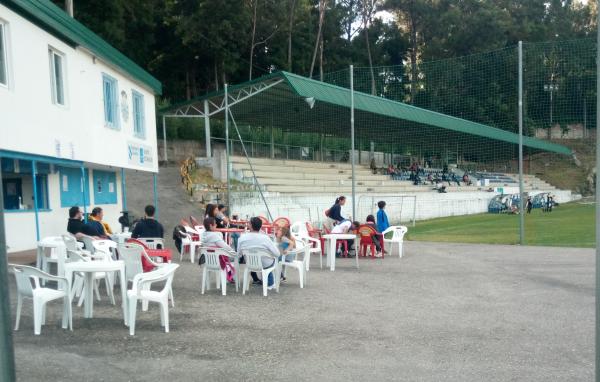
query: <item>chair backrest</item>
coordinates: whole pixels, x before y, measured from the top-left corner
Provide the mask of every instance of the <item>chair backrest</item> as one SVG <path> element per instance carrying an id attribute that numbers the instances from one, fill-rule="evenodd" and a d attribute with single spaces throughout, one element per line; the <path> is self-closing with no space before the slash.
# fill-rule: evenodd
<path id="1" fill-rule="evenodd" d="M 116 257 L 117 243 L 111 240 L 96 240 L 91 243 L 95 250 L 95 254 L 98 254 L 100 252 L 108 256 L 106 260 L 109 260 Z"/>
<path id="2" fill-rule="evenodd" d="M 85 247 L 85 249 L 89 251 L 93 254 L 95 251 L 92 238 L 86 236 L 82 236 L 80 240 L 84 243 Z"/>
<path id="3" fill-rule="evenodd" d="M 135 239 L 143 243 L 149 249 L 163 249 L 164 247 L 164 240 L 161 238 L 139 238 Z"/>
<path id="4" fill-rule="evenodd" d="M 403 238 L 405 234 L 406 234 L 408 230 L 406 226 L 394 226 L 392 240 L 397 241 L 403 241 Z"/>
<path id="5" fill-rule="evenodd" d="M 372 237 L 372 236 L 376 234 L 378 232 L 370 225 L 366 225 L 366 224 L 358 227 L 357 232 L 360 238 L 360 244 L 363 245 L 370 245 L 374 244 Z"/>
<path id="6" fill-rule="evenodd" d="M 132 280 L 137 274 L 143 273 L 142 259 L 144 248 L 141 246 L 133 243 L 130 243 L 119 246 L 119 252 L 122 260 L 124 261 L 125 265 L 126 276 L 127 280 Z"/>
<path id="7" fill-rule="evenodd" d="M 307 223 L 298 221 L 294 223 L 290 226 L 290 230 L 291 234 L 295 236 L 295 238 L 301 238 L 308 237 L 309 233 L 307 227 Z"/>
<path id="8" fill-rule="evenodd" d="M 17 288 L 20 294 L 28 296 L 33 296 L 33 290 L 40 288 L 39 278 L 50 280 L 58 281 L 59 285 L 59 288 L 66 288 L 68 284 L 66 279 L 62 277 L 56 277 L 31 266 L 11 264 L 8 265 L 13 270 L 16 280 Z"/>
<path id="9" fill-rule="evenodd" d="M 79 251 L 80 249 L 75 238 L 73 236 L 69 235 L 62 235 L 63 242 L 64 242 L 67 249 L 68 250 Z"/>
<path id="10" fill-rule="evenodd" d="M 167 293 L 171 288 L 173 278 L 175 272 L 180 265 L 179 264 L 169 263 L 157 268 L 154 270 L 149 272 L 136 274 L 133 279 L 132 286 L 132 290 L 135 294 L 139 296 L 140 291 L 144 290 L 143 285 L 145 284 L 163 281 L 166 280 L 166 282 L 161 291 L 161 293 Z"/>
<path id="11" fill-rule="evenodd" d="M 273 226 L 276 226 L 281 228 L 286 227 L 290 227 L 290 221 L 288 218 L 284 217 L 277 217 L 273 222 Z"/>
<path id="12" fill-rule="evenodd" d="M 193 227 L 199 226 L 201 225 L 199 221 L 193 216 L 190 216 L 189 218 L 190 222 Z"/>
<path id="13" fill-rule="evenodd" d="M 269 225 L 271 224 L 267 218 L 263 216 L 258 216 L 258 217 L 262 222 L 263 225 Z"/>
<path id="14" fill-rule="evenodd" d="M 254 271 L 259 271 L 263 269 L 262 264 L 262 257 L 268 257 L 273 258 L 273 256 L 262 247 L 250 247 L 243 250 L 243 254 L 246 258 L 246 264 L 248 268 Z"/>
<path id="15" fill-rule="evenodd" d="M 81 252 L 68 249 L 67 251 L 68 257 L 67 262 L 90 261 L 91 260 L 87 257 L 83 256 Z"/>
<path id="16" fill-rule="evenodd" d="M 205 263 L 204 266 L 210 269 L 220 269 L 220 265 L 219 256 L 223 254 L 227 254 L 228 253 L 220 248 L 214 247 L 201 247 L 201 255 L 204 255 L 205 259 Z"/>

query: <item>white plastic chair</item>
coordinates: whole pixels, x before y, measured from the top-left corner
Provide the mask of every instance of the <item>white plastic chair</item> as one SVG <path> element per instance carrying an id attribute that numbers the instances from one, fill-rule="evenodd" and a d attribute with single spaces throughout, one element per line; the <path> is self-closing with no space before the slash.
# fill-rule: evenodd
<path id="1" fill-rule="evenodd" d="M 116 304 L 115 302 L 113 289 L 114 281 L 112 275 L 106 272 L 94 272 L 93 280 L 94 284 L 93 286 L 96 298 L 99 302 L 101 299 L 98 286 L 100 280 L 104 280 L 107 293 L 112 305 Z M 110 254 L 99 251 L 93 256 L 84 255 L 77 251 L 67 250 L 68 254 L 68 262 L 74 262 L 81 261 L 88 262 L 93 260 L 98 261 L 112 261 Z M 75 296 L 79 297 L 78 306 L 82 306 L 85 297 L 83 293 L 84 282 L 85 278 L 82 274 L 77 274 L 71 290 L 75 292 Z"/>
<path id="2" fill-rule="evenodd" d="M 180 256 L 180 263 L 183 258 L 184 253 L 187 247 L 190 257 L 191 264 L 195 262 L 195 254 L 198 247 L 199 249 L 201 245 L 201 241 L 193 241 L 191 233 L 179 231 L 182 236 L 183 236 L 182 241 L 182 246 Z M 185 228 L 190 228 L 189 226 Z"/>
<path id="3" fill-rule="evenodd" d="M 217 289 L 221 288 L 223 297 L 226 295 L 227 281 L 226 273 L 220 266 L 219 256 L 223 255 L 234 259 L 233 265 L 236 271 L 235 275 L 236 291 L 238 291 L 239 285 L 239 263 L 237 259 L 238 257 L 236 253 L 222 248 L 201 247 L 201 255 L 205 255 L 205 262 L 203 266 L 201 294 L 204 294 L 205 290 L 210 290 L 210 273 L 216 273 L 216 287 Z"/>
<path id="4" fill-rule="evenodd" d="M 382 232 L 384 238 L 384 242 L 387 246 L 389 242 L 390 253 L 388 254 L 393 255 L 393 244 L 396 243 L 398 247 L 399 258 L 402 258 L 403 254 L 403 238 L 408 230 L 406 226 L 389 226 L 386 230 Z M 391 239 L 386 239 L 384 236 L 390 232 L 393 232 Z"/>
<path id="5" fill-rule="evenodd" d="M 63 298 L 62 329 L 70 328 L 72 331 L 72 318 L 69 289 L 69 281 L 64 277 L 54 276 L 33 267 L 9 264 L 15 275 L 17 287 L 17 304 L 16 321 L 14 331 L 18 330 L 19 327 L 23 298 L 30 298 L 33 300 L 34 330 L 34 335 L 40 335 L 41 331 L 41 326 L 45 324 L 46 316 L 46 304 L 50 301 Z M 58 283 L 59 289 L 46 288 L 40 286 L 40 280 L 55 281 Z"/>
<path id="6" fill-rule="evenodd" d="M 287 254 L 295 254 L 296 255 L 295 259 L 289 262 L 283 260 L 280 262 L 281 268 L 290 268 L 298 270 L 299 276 L 299 282 L 300 288 L 303 288 L 306 281 L 307 271 L 307 264 L 310 260 L 310 249 L 305 241 L 296 240 L 296 248 Z M 302 259 L 298 261 L 298 256 L 302 255 Z"/>
<path id="7" fill-rule="evenodd" d="M 50 264 L 56 264 L 56 276 L 64 276 L 64 265 L 66 258 L 66 253 L 65 244 L 61 236 L 53 236 L 51 237 L 46 237 L 37 243 L 37 252 L 38 250 L 36 266 L 46 273 L 50 274 Z M 45 285 L 45 280 L 42 280 L 42 285 Z"/>
<path id="8" fill-rule="evenodd" d="M 168 265 L 171 263 L 155 263 L 147 254 L 142 246 L 134 243 L 130 243 L 119 246 L 119 251 L 121 258 L 125 264 L 125 272 L 126 282 L 133 282 L 136 275 L 144 273 L 142 263 L 142 256 L 144 256 L 148 262 L 152 264 L 155 268 L 154 270 Z M 174 297 L 171 289 L 170 291 L 170 296 L 173 307 L 174 305 Z M 143 311 L 147 310 L 147 301 L 143 305 Z"/>
<path id="9" fill-rule="evenodd" d="M 161 326 L 165 327 L 165 332 L 169 333 L 169 322 L 168 301 L 171 294 L 174 274 L 179 265 L 177 264 L 168 263 L 150 272 L 137 274 L 133 280 L 132 289 L 127 291 L 128 301 L 129 317 L 128 324 L 129 322 L 130 335 L 134 335 L 135 331 L 135 325 L 137 306 L 137 301 L 142 299 L 142 304 L 147 304 L 148 301 L 157 302 L 160 306 Z M 154 291 L 150 289 L 152 283 L 166 281 L 161 291 Z"/>
<path id="10" fill-rule="evenodd" d="M 260 247 L 251 247 L 244 250 L 243 254 L 246 258 L 246 266 L 244 270 L 243 283 L 243 295 L 249 288 L 249 275 L 251 271 L 254 272 L 261 273 L 263 282 L 263 296 L 267 297 L 268 284 L 267 280 L 270 273 L 274 273 L 276 291 L 279 292 L 279 279 L 280 271 L 278 261 L 278 259 L 273 257 L 271 254 Z M 262 257 L 267 257 L 275 260 L 273 265 L 268 268 L 263 268 L 262 261 Z"/>
<path id="11" fill-rule="evenodd" d="M 118 258 L 117 254 L 117 250 L 118 246 L 116 242 L 111 240 L 96 240 L 91 242 L 95 252 L 101 252 L 106 254 L 110 256 L 114 261 Z"/>
<path id="12" fill-rule="evenodd" d="M 321 242 L 319 239 L 311 237 L 307 229 L 306 222 L 296 222 L 290 226 L 290 232 L 296 240 L 301 241 L 307 241 L 309 249 L 308 258 L 306 262 L 306 271 L 310 271 L 310 254 L 315 253 L 319 258 L 320 264 L 320 268 L 324 267 L 323 266 L 323 254 Z"/>

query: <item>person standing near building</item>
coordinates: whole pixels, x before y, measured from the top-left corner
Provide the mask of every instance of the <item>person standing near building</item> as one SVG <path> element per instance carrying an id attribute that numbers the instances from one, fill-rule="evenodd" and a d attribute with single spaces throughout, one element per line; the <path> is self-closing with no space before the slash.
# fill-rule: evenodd
<path id="1" fill-rule="evenodd" d="M 132 233 L 132 238 L 163 238 L 164 234 L 164 230 L 162 225 L 154 218 L 155 211 L 155 207 L 152 205 L 147 205 L 145 208 L 145 218 L 141 220 L 136 224 Z"/>

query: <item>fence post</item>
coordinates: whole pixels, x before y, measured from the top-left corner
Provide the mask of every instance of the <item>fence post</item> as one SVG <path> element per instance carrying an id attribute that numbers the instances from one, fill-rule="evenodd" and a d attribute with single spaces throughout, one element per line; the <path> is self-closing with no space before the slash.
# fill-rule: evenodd
<path id="1" fill-rule="evenodd" d="M 206 153 L 206 157 L 209 158 L 212 156 L 211 143 L 210 116 L 209 118 L 209 107 L 208 100 L 204 100 L 204 121 L 205 127 Z"/>
<path id="2" fill-rule="evenodd" d="M 2 202 L 3 198 L 2 185 L 2 169 L 0 165 L 0 381 L 12 381 L 16 380 L 12 331 L 12 323 L 9 294 L 8 269 L 8 261 L 6 248 L 4 221 L 4 206 Z"/>
<path id="3" fill-rule="evenodd" d="M 596 322 L 595 329 L 595 353 L 596 357 L 595 362 L 595 380 L 600 382 L 600 330 L 599 326 L 600 322 L 600 239 L 600 194 L 599 190 L 600 186 L 600 176 L 596 176 L 596 185 L 595 189 L 596 195 L 596 252 L 596 311 L 595 318 Z M 597 75 L 596 94 L 596 111 L 600 110 L 600 75 L 597 74 L 600 73 L 600 12 L 598 12 L 597 33 L 597 46 L 596 71 Z M 600 166 L 600 136 L 599 132 L 600 122 L 600 113 L 596 112 L 596 168 L 598 173 Z M 598 4 L 600 7 L 600 0 Z"/>
<path id="4" fill-rule="evenodd" d="M 519 152 L 518 159 L 519 183 L 520 203 L 519 207 L 520 211 L 519 218 L 519 237 L 521 246 L 525 244 L 525 220 L 524 199 L 525 195 L 524 191 L 523 174 L 523 54 L 522 41 L 519 41 L 518 46 L 518 118 L 519 140 L 519 146 L 518 150 Z"/>
<path id="5" fill-rule="evenodd" d="M 356 184 L 355 169 L 355 142 L 354 119 L 354 90 L 353 65 L 350 65 L 350 104 L 351 108 L 350 112 L 351 144 L 351 154 L 352 176 L 352 219 L 357 220 L 356 211 L 356 195 L 355 188 Z"/>
<path id="6" fill-rule="evenodd" d="M 225 128 L 226 150 L 226 172 L 227 194 L 227 205 L 229 210 L 232 210 L 230 194 L 231 193 L 230 176 L 230 153 L 229 130 L 229 116 L 228 93 L 228 85 L 224 84 L 225 109 Z"/>

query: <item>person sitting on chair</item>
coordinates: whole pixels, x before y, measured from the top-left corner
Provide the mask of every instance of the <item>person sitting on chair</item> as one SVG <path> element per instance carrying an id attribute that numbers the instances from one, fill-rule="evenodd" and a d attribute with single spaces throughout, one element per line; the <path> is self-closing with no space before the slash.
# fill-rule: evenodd
<path id="1" fill-rule="evenodd" d="M 155 207 L 152 205 L 147 205 L 145 208 L 145 218 L 138 221 L 133 230 L 131 237 L 134 238 L 163 238 L 164 234 L 164 230 L 162 225 L 154 218 L 155 211 Z"/>
<path id="2" fill-rule="evenodd" d="M 241 254 L 247 249 L 253 247 L 259 247 L 272 255 L 273 257 L 262 256 L 262 262 L 263 268 L 269 268 L 275 264 L 275 258 L 280 256 L 279 250 L 267 235 L 261 232 L 262 224 L 262 220 L 258 217 L 254 217 L 250 219 L 251 231 L 241 236 L 238 241 L 237 251 Z M 251 272 L 251 276 L 254 284 L 261 284 L 265 281 L 260 280 L 255 272 Z M 275 287 L 274 282 L 273 273 L 270 273 L 268 279 L 268 286 L 271 290 Z"/>
<path id="3" fill-rule="evenodd" d="M 357 221 L 351 222 L 350 220 L 346 220 L 337 225 L 331 230 L 331 234 L 345 234 L 351 231 L 355 230 L 359 227 L 360 223 L 356 222 Z M 349 239 L 347 241 L 346 239 L 348 251 L 349 250 L 351 250 L 355 240 Z"/>
<path id="4" fill-rule="evenodd" d="M 104 215 L 101 207 L 95 207 L 88 218 L 87 226 L 96 234 L 92 235 L 104 238 L 108 238 L 112 232 L 108 224 L 102 221 Z"/>
<path id="5" fill-rule="evenodd" d="M 372 235 L 371 238 L 376 248 L 377 254 L 376 252 L 375 257 L 381 257 L 381 246 L 380 242 L 379 235 Z M 378 231 L 374 216 L 372 215 L 368 215 L 366 219 L 366 224 L 373 227 L 376 231 Z"/>
<path id="6" fill-rule="evenodd" d="M 69 216 L 67 228 L 67 231 L 74 236 L 77 240 L 81 240 L 82 238 L 86 237 L 94 239 L 100 238 L 94 234 L 97 233 L 82 221 L 83 213 L 78 206 L 74 206 L 69 209 Z"/>

